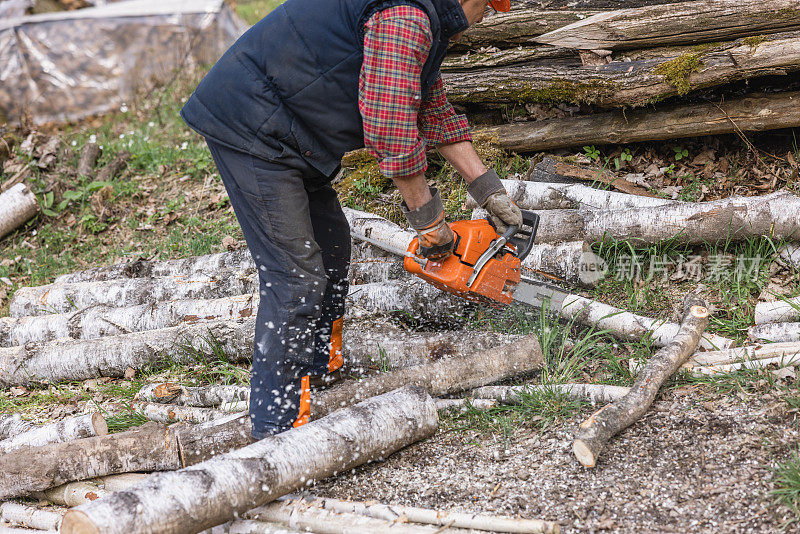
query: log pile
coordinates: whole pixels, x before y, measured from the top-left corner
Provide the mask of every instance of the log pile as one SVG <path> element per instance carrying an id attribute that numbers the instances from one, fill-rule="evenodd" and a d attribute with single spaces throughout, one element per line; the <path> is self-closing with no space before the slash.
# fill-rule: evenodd
<path id="1" fill-rule="evenodd" d="M 793 0 L 742 1 L 700 0 L 605 11 L 573 9 L 556 12 L 529 6 L 503 14 L 495 14 L 470 29 L 444 60 L 443 76 L 450 100 L 477 114 L 515 104 L 514 122 L 484 128 L 503 148 L 519 151 L 535 151 L 574 146 L 642 141 L 794 127 L 800 125 L 797 93 L 791 90 L 800 69 L 800 12 Z M 781 90 L 722 98 L 732 82 L 746 80 L 757 83 L 776 74 L 788 80 L 775 82 Z M 562 106 L 566 104 L 581 106 L 568 117 L 540 119 L 531 111 L 526 121 L 526 106 Z"/>

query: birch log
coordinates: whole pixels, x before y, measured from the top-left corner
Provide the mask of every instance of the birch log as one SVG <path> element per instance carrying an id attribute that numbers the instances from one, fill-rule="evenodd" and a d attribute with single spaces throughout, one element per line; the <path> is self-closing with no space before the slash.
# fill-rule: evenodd
<path id="1" fill-rule="evenodd" d="M 543 364 L 543 355 L 536 335 L 531 334 L 511 344 L 499 346 L 485 351 L 479 351 L 467 356 L 441 359 L 433 363 L 385 373 L 358 381 L 348 381 L 319 393 L 311 392 L 311 418 L 319 418 L 339 408 L 350 405 L 355 402 L 410 384 L 424 387 L 432 396 L 439 396 L 469 389 L 529 372 L 540 369 Z"/>
<path id="2" fill-rule="evenodd" d="M 24 224 L 38 213 L 39 209 L 39 205 L 34 194 L 28 188 L 25 184 L 20 183 L 13 186 L 8 190 L 0 194 L 0 239 Z"/>
<path id="3" fill-rule="evenodd" d="M 681 367 L 688 370 L 698 367 L 714 366 L 732 364 L 744 361 L 768 360 L 773 361 L 784 359 L 788 362 L 800 360 L 800 341 L 761 344 L 716 351 L 701 352 L 696 354 Z"/>
<path id="4" fill-rule="evenodd" d="M 231 409 L 226 411 L 212 408 L 192 406 L 181 406 L 172 404 L 152 403 L 139 402 L 132 405 L 134 409 L 144 415 L 148 420 L 166 424 L 170 424 L 175 422 L 198 423 L 204 423 L 222 419 L 230 415 L 230 412 L 239 412 L 246 411 L 248 407 L 247 403 L 240 402 L 228 405 Z"/>
<path id="5" fill-rule="evenodd" d="M 709 376 L 732 373 L 744 369 L 765 369 L 771 366 L 779 368 L 791 367 L 800 365 L 800 353 L 791 355 L 768 358 L 741 361 L 733 363 L 704 366 L 698 366 L 690 367 L 686 370 L 693 376 Z"/>
<path id="6" fill-rule="evenodd" d="M 800 341 L 800 322 L 782 322 L 780 323 L 772 323 L 758 324 L 748 329 L 748 337 L 751 341 L 758 342 L 771 342 L 769 343 Z"/>
<path id="7" fill-rule="evenodd" d="M 185 386 L 170 382 L 144 384 L 134 398 L 140 401 L 160 403 L 172 403 L 180 405 L 203 407 L 211 407 L 243 401 L 249 401 L 250 387 L 237 385 L 213 385 L 197 387 Z"/>
<path id="8" fill-rule="evenodd" d="M 601 408 L 580 425 L 573 443 L 573 453 L 584 467 L 594 467 L 599 455 L 605 447 L 609 439 L 638 420 L 652 404 L 661 386 L 694 352 L 708 323 L 709 313 L 705 306 L 698 304 L 699 299 L 690 294 L 684 302 L 686 311 L 680 330 L 669 345 L 656 352 L 638 375 L 636 381 L 627 395 Z"/>
<path id="9" fill-rule="evenodd" d="M 777 323 L 795 321 L 800 320 L 800 297 L 786 298 L 782 300 L 778 300 L 766 302 L 758 302 L 755 307 L 754 318 L 757 325 L 769 323 Z"/>
<path id="10" fill-rule="evenodd" d="M 401 312 L 415 319 L 442 324 L 457 324 L 463 320 L 466 313 L 472 306 L 469 302 L 461 298 L 439 290 L 417 277 L 404 280 L 397 280 L 388 282 L 364 284 L 351 286 L 348 293 L 345 320 L 354 319 L 377 313 Z"/>
<path id="11" fill-rule="evenodd" d="M 68 512 L 61 525 L 63 534 L 94 532 L 108 534 L 158 531 L 164 533 L 196 532 L 220 523 L 309 483 L 386 456 L 401 448 L 431 435 L 436 431 L 438 420 L 434 402 L 422 388 L 407 387 L 366 401 L 329 417 L 265 439 L 239 450 L 219 456 L 209 461 L 171 473 L 159 473 L 126 491 L 118 492 L 102 500 L 81 506 Z M 129 506 L 132 501 L 139 503 L 134 507 Z"/>
<path id="12" fill-rule="evenodd" d="M 9 307 L 9 316 L 20 317 L 58 313 L 64 313 L 97 305 L 124 307 L 181 299 L 212 299 L 236 295 L 251 294 L 257 290 L 257 277 L 253 269 L 243 271 L 217 271 L 212 276 L 198 275 L 197 277 L 181 276 L 154 278 L 131 278 L 106 281 L 59 284 L 20 288 L 15 292 Z"/>
<path id="13" fill-rule="evenodd" d="M 165 328 L 202 321 L 240 319 L 255 316 L 259 300 L 257 293 L 212 299 L 188 299 L 121 307 L 99 305 L 68 313 L 17 317 L 0 317 L 0 347 L 9 347 L 34 342 L 43 342 L 66 338 L 87 340 L 110 336 Z"/>
<path id="14" fill-rule="evenodd" d="M 105 420 L 99 411 L 84 415 L 65 419 L 54 423 L 36 427 L 7 439 L 0 441 L 0 455 L 24 447 L 36 447 L 52 443 L 59 443 L 88 437 L 108 435 L 108 428 Z"/>
<path id="15" fill-rule="evenodd" d="M 87 438 L 63 443 L 46 445 L 32 450 L 17 450 L 0 456 L 0 499 L 22 497 L 70 482 L 86 480 L 115 474 L 174 470 L 204 461 L 215 455 L 250 444 L 250 422 L 248 417 L 236 413 L 224 419 L 193 425 L 174 424 L 168 427 L 152 422 L 147 423 L 133 430 L 101 437 Z"/>
<path id="16" fill-rule="evenodd" d="M 47 531 L 57 531 L 64 514 L 30 505 L 14 502 L 5 502 L 0 504 L 0 518 L 13 526 L 16 526 Z"/>
<path id="17" fill-rule="evenodd" d="M 683 2 L 619 10 L 598 14 L 556 29 L 534 38 L 534 42 L 556 46 L 590 50 L 611 50 L 649 48 L 659 46 L 702 43 L 777 32 L 800 28 L 800 10 L 794 0 L 697 0 L 692 2 Z"/>
<path id="18" fill-rule="evenodd" d="M 539 520 L 445 511 L 410 506 L 390 505 L 369 502 L 347 501 L 330 498 L 320 498 L 314 497 L 309 501 L 321 504 L 325 509 L 340 513 L 351 513 L 394 522 L 408 522 L 495 532 L 520 533 L 556 533 L 561 531 L 557 523 Z M 261 508 L 248 512 L 248 516 L 259 517 Z M 269 507 L 276 508 L 283 503 L 272 503 Z"/>
<path id="19" fill-rule="evenodd" d="M 670 97 L 681 96 L 693 90 L 722 85 L 735 81 L 771 74 L 786 74 L 800 69 L 800 44 L 797 31 L 765 36 L 764 41 L 754 48 L 747 40 L 736 41 L 734 46 L 699 51 L 686 57 L 642 59 L 628 62 L 617 61 L 598 66 L 524 65 L 472 71 L 442 73 L 449 100 L 462 105 L 497 105 L 511 102 L 526 103 L 552 103 L 569 102 L 610 107 L 642 106 Z M 687 61 L 690 62 L 689 72 L 675 74 Z"/>
<path id="20" fill-rule="evenodd" d="M 393 223 L 379 216 L 370 213 L 348 208 L 343 208 L 350 226 L 351 236 L 375 245 L 394 254 L 402 255 L 407 249 L 415 235 Z"/>
<path id="21" fill-rule="evenodd" d="M 800 237 L 800 219 L 795 215 L 800 209 L 800 198 L 787 191 L 779 191 L 767 195 L 751 197 L 732 197 L 716 201 L 697 203 L 672 203 L 662 206 L 600 211 L 587 209 L 571 210 L 553 210 L 542 212 L 537 241 L 554 243 L 569 240 L 600 241 L 604 239 L 629 240 L 640 243 L 655 243 L 669 239 L 688 244 L 699 244 L 730 240 L 741 240 L 749 237 L 772 236 L 778 239 L 790 239 Z M 482 211 L 474 210 L 473 218 L 482 216 Z"/>
<path id="22" fill-rule="evenodd" d="M 241 271 L 255 268 L 248 249 L 243 248 L 234 251 L 170 260 L 138 260 L 113 264 L 108 266 L 97 267 L 82 271 L 61 275 L 55 278 L 54 283 L 59 284 L 93 281 L 101 281 L 116 280 L 122 278 L 140 278 L 206 275 L 220 271 Z"/>
<path id="23" fill-rule="evenodd" d="M 684 103 L 652 109 L 638 109 L 580 115 L 574 117 L 515 123 L 481 128 L 475 131 L 494 140 L 502 149 L 520 152 L 532 152 L 588 145 L 618 144 L 699 136 L 716 135 L 795 127 L 800 125 L 800 92 L 786 92 L 772 94 L 754 93 L 742 98 L 732 98 L 719 103 Z"/>
<path id="24" fill-rule="evenodd" d="M 94 483 L 86 481 L 78 481 L 61 485 L 47 490 L 35 496 L 60 506 L 73 507 L 93 501 L 106 496 L 110 494 Z"/>
<path id="25" fill-rule="evenodd" d="M 298 530 L 281 525 L 253 520 L 240 519 L 225 523 L 204 531 L 200 534 L 301 534 L 306 531 Z"/>
<path id="26" fill-rule="evenodd" d="M 522 401 L 519 396 L 536 392 L 551 392 L 564 395 L 570 398 L 588 400 L 594 403 L 610 403 L 623 397 L 630 391 L 629 387 L 600 384 L 558 384 L 536 385 L 531 384 L 518 386 L 484 386 L 471 391 L 469 396 L 482 399 L 493 399 L 505 404 L 518 404 Z"/>
<path id="27" fill-rule="evenodd" d="M 0 525 L 0 534 L 53 534 L 51 531 L 35 530 L 24 528 L 7 527 L 3 525 Z"/>
<path id="28" fill-rule="evenodd" d="M 89 379 L 103 376 L 122 377 L 128 368 L 139 369 L 145 365 L 167 360 L 183 362 L 193 361 L 193 356 L 182 349 L 180 345 L 189 345 L 196 348 L 207 347 L 210 331 L 230 361 L 244 361 L 252 356 L 254 318 L 242 320 L 212 321 L 206 323 L 186 324 L 170 328 L 107 337 L 91 340 L 59 340 L 40 344 L 30 343 L 26 345 L 0 349 L 0 387 L 20 385 L 29 386 L 35 384 Z"/>
<path id="29" fill-rule="evenodd" d="M 29 430 L 35 426 L 28 422 L 22 420 L 19 414 L 0 414 L 0 440 L 8 439 Z"/>

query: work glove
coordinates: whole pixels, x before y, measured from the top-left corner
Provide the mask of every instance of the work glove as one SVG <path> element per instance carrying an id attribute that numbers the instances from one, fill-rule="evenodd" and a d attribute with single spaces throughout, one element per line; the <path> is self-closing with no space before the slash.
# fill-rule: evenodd
<path id="1" fill-rule="evenodd" d="M 495 170 L 489 170 L 467 185 L 467 191 L 480 206 L 489 212 L 491 222 L 495 227 L 498 234 L 503 234 L 511 226 L 522 226 L 522 214 L 520 208 L 515 205 L 508 196 Z"/>
<path id="2" fill-rule="evenodd" d="M 436 261 L 445 259 L 452 254 L 454 245 L 454 235 L 451 229 L 446 223 L 443 204 L 437 188 L 430 187 L 432 199 L 424 205 L 414 210 L 409 210 L 404 201 L 401 206 L 403 212 L 410 225 L 416 230 L 420 245 L 419 252 L 421 256 Z"/>

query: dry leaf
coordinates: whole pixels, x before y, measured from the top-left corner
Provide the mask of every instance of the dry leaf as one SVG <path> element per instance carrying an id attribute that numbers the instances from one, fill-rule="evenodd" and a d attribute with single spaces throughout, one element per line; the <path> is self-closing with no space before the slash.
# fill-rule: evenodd
<path id="1" fill-rule="evenodd" d="M 124 374 L 124 378 L 129 380 L 134 378 L 136 372 L 133 368 L 129 367 L 125 370 Z"/>

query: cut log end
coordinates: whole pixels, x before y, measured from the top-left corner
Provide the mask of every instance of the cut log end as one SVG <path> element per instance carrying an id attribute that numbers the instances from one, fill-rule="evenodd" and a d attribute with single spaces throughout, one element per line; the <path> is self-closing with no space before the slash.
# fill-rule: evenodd
<path id="1" fill-rule="evenodd" d="M 92 426 L 97 436 L 104 436 L 108 434 L 108 426 L 107 422 L 100 412 L 94 412 L 91 419 Z"/>
<path id="2" fill-rule="evenodd" d="M 67 534 L 100 534 L 100 530 L 98 529 L 84 512 L 77 510 L 70 510 L 68 514 L 66 514 L 61 524 L 60 532 Z"/>
<path id="3" fill-rule="evenodd" d="M 690 312 L 693 317 L 700 319 L 706 319 L 709 315 L 709 310 L 703 306 L 695 305 L 690 308 Z"/>
<path id="4" fill-rule="evenodd" d="M 595 467 L 596 463 L 596 457 L 585 442 L 580 439 L 576 439 L 573 443 L 573 452 L 576 457 L 584 467 L 591 468 Z"/>

